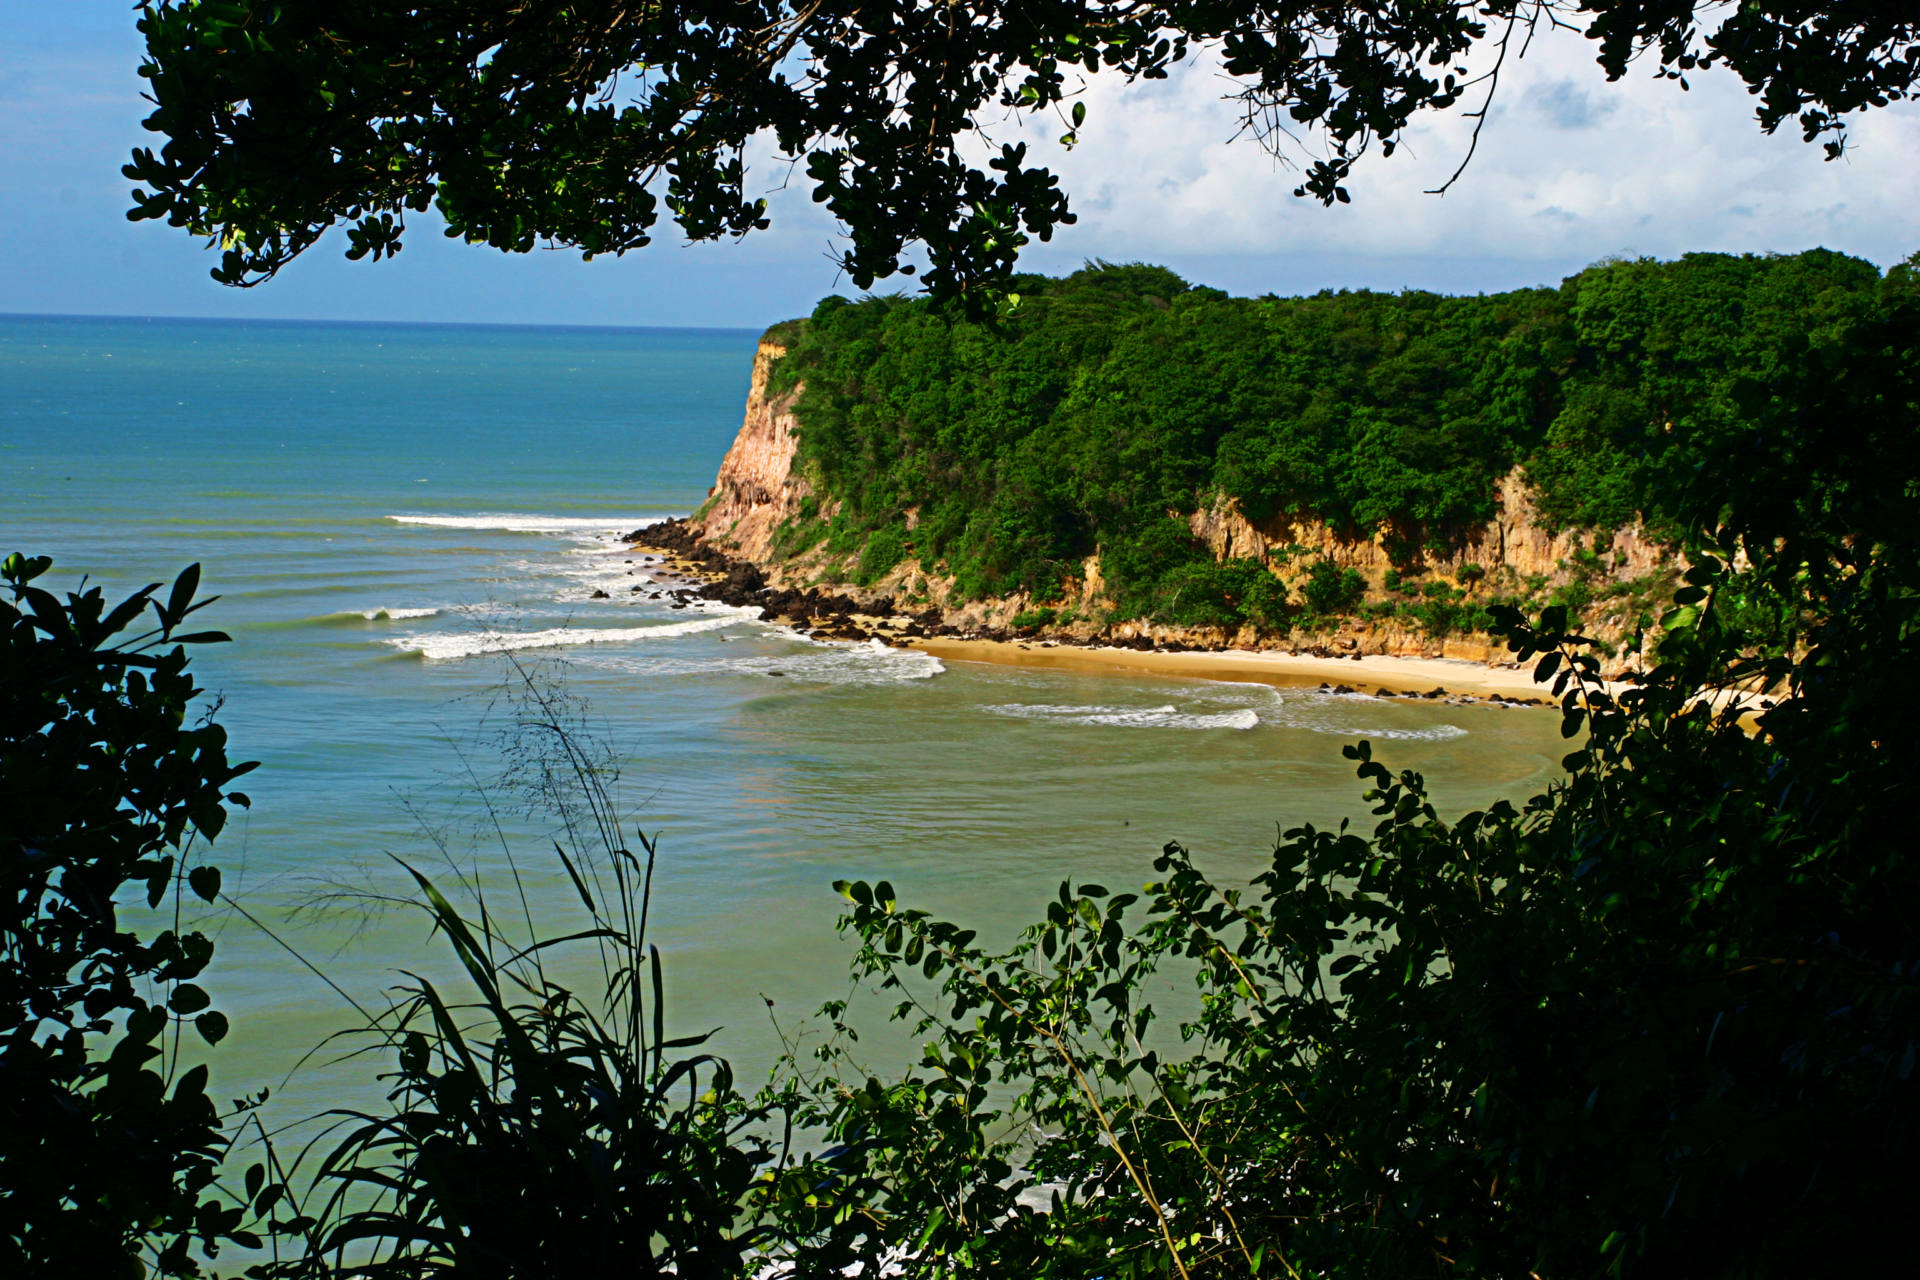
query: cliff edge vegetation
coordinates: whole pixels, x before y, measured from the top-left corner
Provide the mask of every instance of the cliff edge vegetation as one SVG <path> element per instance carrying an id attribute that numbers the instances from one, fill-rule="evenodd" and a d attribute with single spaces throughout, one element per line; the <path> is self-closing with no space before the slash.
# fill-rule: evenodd
<path id="1" fill-rule="evenodd" d="M 1745 401 L 1796 362 L 1880 313 L 1903 284 L 1866 261 L 1818 249 L 1794 256 L 1708 255 L 1597 264 L 1555 287 L 1469 297 L 1339 291 L 1298 298 L 1234 298 L 1154 266 L 1093 264 L 1063 279 L 1021 277 L 1013 310 L 992 322 L 972 319 L 957 305 L 904 297 L 826 298 L 808 319 L 776 326 L 762 345 L 747 422 L 700 517 L 704 540 L 797 582 L 851 584 L 976 621 L 1090 635 L 1169 631 L 1238 644 L 1289 643 L 1346 630 L 1374 650 L 1409 649 L 1486 630 L 1493 606 L 1565 604 L 1590 632 L 1617 642 L 1671 602 L 1693 476 L 1744 448 Z"/>

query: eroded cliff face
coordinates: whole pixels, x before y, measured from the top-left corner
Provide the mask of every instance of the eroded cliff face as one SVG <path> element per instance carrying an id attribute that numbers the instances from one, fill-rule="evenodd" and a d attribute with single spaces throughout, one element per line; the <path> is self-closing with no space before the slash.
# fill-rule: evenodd
<path id="1" fill-rule="evenodd" d="M 1471 565 L 1490 576 L 1507 576 L 1519 584 L 1535 578 L 1550 586 L 1562 585 L 1581 569 L 1582 557 L 1597 557 L 1601 571 L 1611 580 L 1630 581 L 1655 572 L 1671 564 L 1671 554 L 1646 536 L 1638 524 L 1596 538 L 1590 530 L 1550 530 L 1543 524 L 1523 472 L 1517 467 L 1497 483 L 1494 518 L 1465 539 L 1442 550 L 1424 549 L 1417 552 L 1420 570 L 1456 583 Z M 1385 534 L 1363 539 L 1343 538 L 1323 521 L 1282 518 L 1260 526 L 1244 517 L 1229 498 L 1188 517 L 1189 528 L 1221 558 L 1256 557 L 1265 559 L 1286 579 L 1289 565 L 1304 565 L 1324 558 L 1359 571 L 1376 590 L 1393 564 Z"/>
<path id="2" fill-rule="evenodd" d="M 803 502 L 820 496 L 796 466 L 797 424 L 793 410 L 801 388 L 770 396 L 768 375 L 786 348 L 763 340 L 756 355 L 742 428 L 723 461 L 708 501 L 690 522 L 705 545 L 758 566 L 775 588 L 829 585 L 858 598 L 886 597 L 941 609 L 947 625 L 985 629 L 1004 628 L 1032 603 L 1023 595 L 984 601 L 956 601 L 950 578 L 927 573 L 911 558 L 863 591 L 846 583 L 850 563 L 819 548 L 789 559 L 775 549 L 780 526 L 801 516 Z M 1545 527 L 1521 470 L 1515 469 L 1497 483 L 1494 519 L 1450 547 L 1419 551 L 1420 582 L 1441 581 L 1477 594 L 1538 592 L 1581 579 L 1603 599 L 1588 611 L 1585 630 L 1610 643 L 1623 639 L 1635 624 L 1632 608 L 1605 604 L 1606 586 L 1648 580 L 1678 568 L 1673 555 L 1635 526 L 1605 534 Z M 1505 650 L 1484 635 L 1432 636 L 1401 619 L 1349 620 L 1330 633 L 1261 635 L 1252 629 L 1194 628 L 1135 621 L 1107 625 L 1100 616 L 1109 607 L 1097 555 L 1086 559 L 1076 593 L 1055 605 L 1080 619 L 1065 630 L 1085 637 L 1144 638 L 1185 647 L 1292 647 L 1324 645 L 1342 651 L 1501 661 Z M 1394 563 L 1386 537 L 1346 538 L 1322 521 L 1283 518 L 1255 524 L 1228 499 L 1188 516 L 1189 527 L 1221 558 L 1260 558 L 1290 587 L 1312 563 L 1326 558 L 1365 577 L 1369 598 L 1380 598 Z M 834 506 L 822 501 L 813 518 L 832 518 Z"/>
<path id="3" fill-rule="evenodd" d="M 742 428 L 722 462 L 709 499 L 693 519 L 703 541 L 721 551 L 768 568 L 774 567 L 773 535 L 782 523 L 795 516 L 811 489 L 794 470 L 797 443 L 792 409 L 800 388 L 770 398 L 768 388 L 771 366 L 787 353 L 785 347 L 763 340 L 757 349 Z"/>

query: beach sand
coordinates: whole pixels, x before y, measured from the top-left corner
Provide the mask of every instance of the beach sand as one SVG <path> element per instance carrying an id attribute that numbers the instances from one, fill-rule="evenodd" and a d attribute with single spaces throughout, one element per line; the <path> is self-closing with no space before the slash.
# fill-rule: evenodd
<path id="1" fill-rule="evenodd" d="M 1549 686 L 1534 683 L 1531 668 L 1453 658 L 1390 655 L 1320 656 L 1276 650 L 1148 650 L 1040 639 L 1023 640 L 916 634 L 915 619 L 905 615 L 869 616 L 845 599 L 819 598 L 820 591 L 789 591 L 767 614 L 818 638 L 842 640 L 878 639 L 887 644 L 916 649 L 946 661 L 979 662 L 1072 672 L 1148 675 L 1259 683 L 1289 688 L 1329 688 L 1376 695 L 1514 702 L 1544 706 L 1557 704 Z M 758 583 L 743 583 L 731 590 L 722 569 L 741 564 L 724 556 L 689 558 L 671 538 L 656 546 L 647 535 L 659 536 L 659 526 L 634 534 L 630 546 L 661 558 L 650 577 L 667 588 L 682 586 L 705 596 L 742 606 L 759 602 Z"/>
<path id="2" fill-rule="evenodd" d="M 912 639 L 908 646 L 947 661 L 974 661 L 1066 671 L 1127 673 L 1262 683 L 1282 687 L 1345 686 L 1357 692 L 1546 702 L 1551 699 L 1550 687 L 1533 683 L 1531 665 L 1521 669 L 1451 659 L 1373 655 L 1356 658 L 1319 657 L 1270 651 L 1140 651 L 1110 647 L 1085 647 L 1028 642 L 930 637 Z"/>

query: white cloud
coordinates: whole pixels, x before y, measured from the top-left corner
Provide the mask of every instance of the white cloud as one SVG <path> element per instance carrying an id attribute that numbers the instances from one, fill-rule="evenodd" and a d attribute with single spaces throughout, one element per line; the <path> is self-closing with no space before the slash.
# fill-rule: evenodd
<path id="1" fill-rule="evenodd" d="M 1688 93 L 1639 69 L 1623 81 L 1607 84 L 1585 39 L 1556 32 L 1506 69 L 1476 155 L 1448 195 L 1430 196 L 1466 154 L 1473 123 L 1460 111 L 1422 117 L 1393 158 L 1369 154 L 1349 184 L 1354 203 L 1330 208 L 1291 195 L 1300 175 L 1236 134 L 1240 117 L 1214 64 L 1197 62 L 1163 83 L 1128 85 L 1099 76 L 1087 87 L 1088 119 L 1072 152 L 1038 141 L 1034 158 L 1058 171 L 1082 222 L 1060 233 L 1061 249 L 1081 257 L 1152 258 L 1158 255 L 1353 255 L 1585 261 L 1616 253 L 1668 256 L 1694 249 L 1795 251 L 1819 244 L 1889 263 L 1920 247 L 1913 211 L 1920 208 L 1920 110 L 1909 104 L 1857 117 L 1847 157 L 1831 163 L 1789 123 L 1773 138 L 1761 134 L 1743 86 L 1725 72 L 1696 76 Z"/>
<path id="2" fill-rule="evenodd" d="M 1088 118 L 1072 153 L 1057 147 L 1066 122 L 1009 122 L 994 131 L 999 141 L 1031 136 L 1034 161 L 1056 168 L 1081 220 L 1027 255 L 1031 270 L 1068 270 L 1085 258 L 1154 260 L 1236 292 L 1307 291 L 1342 285 L 1482 290 L 1545 282 L 1611 254 L 1672 256 L 1692 249 L 1795 251 L 1821 244 L 1888 264 L 1920 248 L 1920 107 L 1907 103 L 1858 118 L 1848 158 L 1829 164 L 1788 125 L 1773 139 L 1760 134 L 1744 89 L 1725 73 L 1699 76 L 1689 94 L 1638 69 L 1626 82 L 1606 84 L 1585 41 L 1562 33 L 1508 69 L 1474 163 L 1445 198 L 1421 194 L 1445 179 L 1465 152 L 1471 124 L 1459 113 L 1422 119 L 1397 156 L 1367 156 L 1351 185 L 1355 203 L 1330 209 L 1290 195 L 1299 175 L 1235 134 L 1240 120 L 1214 63 L 1188 65 L 1167 81 L 1130 85 L 1102 76 L 1087 88 Z M 664 225 L 654 246 L 621 259 L 584 264 L 568 252 L 515 257 L 441 241 L 428 217 L 395 263 L 343 263 L 340 242 L 324 243 L 267 288 L 240 292 L 207 281 L 208 251 L 178 230 L 124 220 L 129 183 L 118 174 L 129 148 L 159 142 L 140 128 L 139 37 L 119 0 L 68 0 L 58 11 L 0 5 L 0 219 L 10 250 L 0 261 L 0 311 L 75 311 L 624 323 L 756 324 L 804 311 L 827 290 L 852 291 L 830 264 L 837 233 L 800 172 L 770 197 L 774 226 L 739 243 L 684 248 Z M 788 177 L 763 142 L 752 150 L 754 176 L 764 191 Z"/>

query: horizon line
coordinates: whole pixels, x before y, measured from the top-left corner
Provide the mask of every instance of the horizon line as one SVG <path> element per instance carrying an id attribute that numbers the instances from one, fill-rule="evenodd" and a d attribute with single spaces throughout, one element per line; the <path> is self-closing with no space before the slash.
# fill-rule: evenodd
<path id="1" fill-rule="evenodd" d="M 349 327 L 388 327 L 522 330 L 598 330 L 618 332 L 690 332 L 760 334 L 769 326 L 744 326 L 615 324 L 584 322 L 534 322 L 391 319 L 352 319 L 313 317 L 266 317 L 122 314 L 82 312 L 24 312 L 0 311 L 0 320 L 103 321 L 150 323 L 295 325 L 323 325 Z"/>

